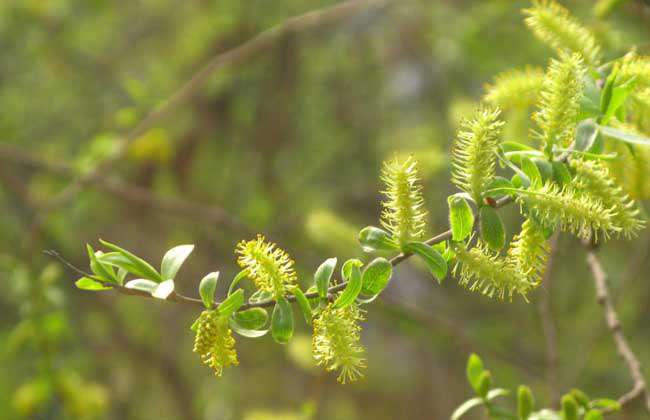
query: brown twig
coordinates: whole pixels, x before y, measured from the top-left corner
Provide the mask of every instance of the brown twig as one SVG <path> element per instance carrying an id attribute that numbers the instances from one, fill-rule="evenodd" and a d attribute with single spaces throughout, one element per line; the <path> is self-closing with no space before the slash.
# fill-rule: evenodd
<path id="1" fill-rule="evenodd" d="M 619 318 L 612 300 L 607 282 L 607 275 L 593 247 L 590 247 L 587 253 L 587 263 L 592 273 L 596 288 L 597 302 L 604 308 L 606 324 L 615 342 L 618 353 L 625 363 L 633 380 L 633 386 L 631 390 L 620 397 L 617 401 L 623 406 L 638 398 L 644 398 L 645 407 L 650 414 L 650 392 L 642 372 L 641 365 L 637 357 L 631 348 L 622 330 Z"/>

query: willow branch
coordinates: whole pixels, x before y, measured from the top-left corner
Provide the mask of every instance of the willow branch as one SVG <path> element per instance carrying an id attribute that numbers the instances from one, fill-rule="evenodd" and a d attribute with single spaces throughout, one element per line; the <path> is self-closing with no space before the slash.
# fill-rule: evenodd
<path id="1" fill-rule="evenodd" d="M 164 102 L 158 107 L 149 112 L 132 130 L 125 135 L 112 153 L 98 164 L 90 171 L 75 179 L 49 202 L 43 213 L 42 217 L 48 212 L 70 201 L 83 187 L 94 179 L 103 174 L 126 154 L 134 141 L 197 94 L 201 88 L 217 70 L 242 64 L 251 58 L 269 49 L 279 40 L 288 35 L 318 28 L 339 22 L 358 13 L 366 12 L 371 9 L 385 7 L 390 0 L 351 0 L 333 6 L 310 12 L 290 18 L 280 24 L 260 33 L 244 43 L 213 58 Z"/>
<path id="2" fill-rule="evenodd" d="M 137 296 L 203 307 L 203 302 L 199 299 L 185 296 L 174 291 L 165 299 L 155 298 L 149 293 L 145 291 L 130 288 L 103 280 L 75 266 L 55 251 L 49 250 L 44 253 L 56 258 L 62 263 L 79 275 L 90 278 L 103 285 L 109 287 L 122 294 Z M 426 240 L 425 243 L 429 245 L 434 245 L 442 242 L 451 239 L 452 235 L 451 230 L 447 230 Z M 275 298 L 263 301 L 252 303 L 246 303 L 239 308 L 239 311 L 257 307 L 263 308 L 274 306 L 276 302 Z M 396 266 L 410 258 L 413 254 L 409 252 L 404 252 L 396 255 L 389 260 L 392 266 Z M 348 283 L 346 280 L 332 286 L 328 290 L 329 298 L 333 298 L 335 293 L 345 289 Z M 514 199 L 510 196 L 502 198 L 496 202 L 495 208 L 500 208 L 514 202 Z M 308 299 L 320 297 L 318 292 L 312 292 L 304 294 Z M 297 301 L 295 295 L 291 294 L 286 296 L 286 299 L 291 302 Z M 214 310 L 218 308 L 221 302 L 218 302 L 213 305 Z"/>
<path id="3" fill-rule="evenodd" d="M 619 318 L 613 303 L 610 293 L 607 280 L 607 275 L 592 246 L 587 253 L 587 263 L 592 273 L 596 288 L 597 302 L 603 307 L 607 326 L 614 341 L 619 355 L 624 361 L 633 380 L 633 386 L 631 390 L 619 398 L 618 402 L 623 406 L 638 398 L 643 398 L 646 410 L 650 413 L 650 392 L 642 372 L 641 365 L 638 358 L 631 348 L 622 330 Z"/>

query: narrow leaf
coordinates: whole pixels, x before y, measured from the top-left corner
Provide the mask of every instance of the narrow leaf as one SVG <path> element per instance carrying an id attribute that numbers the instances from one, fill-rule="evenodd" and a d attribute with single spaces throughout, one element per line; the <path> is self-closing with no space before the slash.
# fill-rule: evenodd
<path id="1" fill-rule="evenodd" d="M 87 277 L 82 277 L 75 282 L 76 287 L 82 290 L 94 291 L 109 290 L 113 287 L 105 286 L 101 283 Z"/>
<path id="2" fill-rule="evenodd" d="M 484 371 L 483 363 L 479 356 L 475 354 L 471 354 L 468 360 L 466 368 L 466 372 L 467 378 L 469 383 L 475 391 L 479 389 L 480 384 L 481 376 Z"/>
<path id="3" fill-rule="evenodd" d="M 160 273 L 163 279 L 167 280 L 170 279 L 174 279 L 181 266 L 194 249 L 194 245 L 180 245 L 169 250 L 164 256 L 162 260 Z"/>
<path id="4" fill-rule="evenodd" d="M 480 231 L 482 239 L 486 242 L 489 248 L 497 251 L 503 248 L 505 244 L 506 237 L 504 225 L 500 216 L 494 208 L 487 206 L 482 206 L 479 211 L 479 215 Z"/>
<path id="5" fill-rule="evenodd" d="M 457 408 L 453 413 L 450 420 L 459 420 L 467 413 L 472 409 L 483 404 L 483 400 L 476 397 L 466 401 Z"/>
<path id="6" fill-rule="evenodd" d="M 314 275 L 314 280 L 319 296 L 323 299 L 327 297 L 330 281 L 337 263 L 337 258 L 329 258 L 322 263 L 317 269 Z"/>
<path id="7" fill-rule="evenodd" d="M 240 335 L 249 338 L 257 338 L 266 335 L 270 329 L 261 329 L 263 330 L 255 329 L 248 329 L 240 325 L 235 319 L 231 318 L 229 322 L 231 329 Z"/>
<path id="8" fill-rule="evenodd" d="M 420 242 L 413 242 L 406 245 L 406 249 L 421 258 L 426 264 L 433 277 L 440 283 L 446 277 L 448 270 L 447 262 L 440 252 L 427 244 Z"/>
<path id="9" fill-rule="evenodd" d="M 347 279 L 348 283 L 345 288 L 337 298 L 334 303 L 334 308 L 343 308 L 353 303 L 359 294 L 362 288 L 362 278 L 360 268 L 361 262 L 357 260 L 348 260 L 344 265 L 343 269 L 345 278 Z M 346 268 L 348 268 L 349 273 L 346 277 Z"/>
<path id="10" fill-rule="evenodd" d="M 307 324 L 311 324 L 312 320 L 312 309 L 309 301 L 303 292 L 299 287 L 295 287 L 292 291 L 301 310 Z"/>
<path id="11" fill-rule="evenodd" d="M 135 279 L 126 283 L 125 287 L 131 289 L 139 290 L 144 292 L 151 293 L 155 290 L 158 285 L 159 284 L 155 282 L 147 279 Z"/>
<path id="12" fill-rule="evenodd" d="M 222 302 L 218 305 L 217 309 L 220 315 L 227 317 L 236 311 L 243 305 L 244 301 L 244 293 L 243 289 L 239 289 L 233 293 L 229 296 Z"/>
<path id="13" fill-rule="evenodd" d="M 293 334 L 294 325 L 292 308 L 289 302 L 283 297 L 279 297 L 272 313 L 271 326 L 272 337 L 278 344 L 286 344 L 291 338 Z"/>
<path id="14" fill-rule="evenodd" d="M 372 226 L 368 226 L 360 231 L 358 239 L 364 252 L 371 252 L 379 250 L 384 250 L 389 251 L 399 249 L 389 233 L 379 228 Z"/>
<path id="15" fill-rule="evenodd" d="M 153 280 L 160 283 L 163 280 L 160 274 L 147 262 L 128 251 L 112 243 L 100 239 L 100 243 L 112 250 L 121 254 L 132 263 L 132 273 L 147 279 Z"/>
<path id="16" fill-rule="evenodd" d="M 650 146 L 650 138 L 643 136 L 631 133 L 626 132 L 612 127 L 606 126 L 600 126 L 600 130 L 605 137 L 616 140 L 631 144 L 636 144 L 646 146 Z"/>
<path id="17" fill-rule="evenodd" d="M 259 330 L 264 327 L 268 320 L 268 312 L 263 308 L 253 308 L 243 311 L 235 312 L 232 317 L 240 327 L 249 330 Z"/>
<path id="18" fill-rule="evenodd" d="M 175 285 L 174 284 L 174 280 L 170 279 L 164 281 L 157 285 L 157 286 L 151 294 L 155 298 L 165 300 L 173 293 Z"/>
<path id="19" fill-rule="evenodd" d="M 448 198 L 449 212 L 449 220 L 452 233 L 452 239 L 455 241 L 461 241 L 467 238 L 472 233 L 474 222 L 474 215 L 467 201 L 463 198 L 456 195 L 453 195 Z"/>
<path id="20" fill-rule="evenodd" d="M 380 257 L 369 263 L 365 268 L 362 275 L 362 288 L 361 293 L 367 296 L 373 296 L 379 294 L 389 283 L 392 273 L 392 264 L 387 259 Z"/>
<path id="21" fill-rule="evenodd" d="M 219 276 L 219 272 L 212 272 L 204 276 L 200 282 L 199 287 L 199 292 L 201 299 L 203 303 L 206 308 L 211 308 L 214 303 L 214 297 L 218 281 Z"/>

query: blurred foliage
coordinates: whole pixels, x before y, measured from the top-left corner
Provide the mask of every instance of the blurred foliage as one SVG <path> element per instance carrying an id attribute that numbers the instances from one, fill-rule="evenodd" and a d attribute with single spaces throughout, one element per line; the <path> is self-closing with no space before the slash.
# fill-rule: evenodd
<path id="1" fill-rule="evenodd" d="M 378 217 L 377 177 L 382 159 L 413 154 L 420 161 L 430 227 L 446 227 L 447 203 L 438 199 L 453 190 L 448 177 L 448 149 L 459 121 L 470 114 L 497 72 L 529 64 L 544 67 L 551 52 L 526 31 L 520 11 L 528 1 L 494 0 L 431 1 L 405 0 L 319 30 L 286 37 L 244 65 L 217 71 L 198 95 L 139 138 L 126 156 L 103 174 L 158 194 L 222 209 L 242 223 L 218 225 L 128 200 L 92 183 L 68 205 L 50 212 L 41 224 L 34 224 L 42 205 L 64 187 L 71 177 L 43 164 L 24 164 L 7 159 L 0 163 L 0 254 L 3 291 L 0 295 L 0 418 L 148 419 L 152 418 L 343 419 L 447 418 L 470 391 L 462 375 L 468 352 L 478 351 L 499 376 L 499 384 L 512 389 L 521 382 L 531 385 L 541 406 L 551 406 L 575 385 L 591 395 L 620 395 L 630 387 L 629 376 L 617 359 L 576 240 L 560 237 L 552 282 L 530 296 L 532 302 L 503 305 L 469 294 L 451 281 L 435 288 L 425 266 L 400 265 L 383 302 L 370 309 L 363 339 L 369 350 L 367 379 L 343 388 L 319 370 L 306 369 L 303 330 L 283 354 L 268 336 L 249 346 L 243 338 L 238 347 L 242 366 L 218 379 L 195 363 L 189 326 L 198 313 L 191 308 L 108 294 L 101 296 L 73 289 L 75 274 L 51 262 L 41 251 L 52 247 L 78 263 L 86 258 L 82 244 L 100 237 L 122 244 L 155 262 L 165 250 L 178 243 L 196 243 L 197 250 L 178 277 L 177 288 L 192 296 L 201 275 L 220 266 L 230 278 L 236 271 L 234 245 L 258 230 L 282 245 L 297 261 L 298 278 L 309 278 L 324 254 L 365 258 L 354 242 L 354 232 Z M 120 137 L 158 106 L 214 55 L 236 46 L 287 18 L 336 3 L 330 0 L 210 1 L 7 0 L 0 2 L 0 142 L 46 162 L 65 164 L 78 174 L 89 170 L 116 147 Z M 635 242 L 612 242 L 601 249 L 625 331 L 643 364 L 650 363 L 648 319 L 650 286 L 644 279 L 650 267 L 650 239 L 646 231 Z M 643 1 L 575 1 L 564 3 L 594 31 L 609 60 L 635 45 L 639 54 L 649 54 L 650 11 Z M 555 384 L 547 378 L 545 341 L 538 308 L 544 299 L 550 304 L 558 334 L 559 363 Z M 647 149 L 624 150 L 638 163 L 615 171 L 639 198 L 649 198 Z M 530 128 L 528 112 L 508 111 L 504 131 L 509 138 L 526 138 Z M 618 418 L 641 419 L 641 407 L 632 406 Z M 506 224 L 515 225 L 515 211 L 506 210 Z"/>

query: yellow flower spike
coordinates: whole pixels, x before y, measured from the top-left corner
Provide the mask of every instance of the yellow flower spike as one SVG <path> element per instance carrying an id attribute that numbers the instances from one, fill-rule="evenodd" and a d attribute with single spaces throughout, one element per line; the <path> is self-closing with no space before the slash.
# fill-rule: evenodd
<path id="1" fill-rule="evenodd" d="M 398 245 L 402 246 L 409 242 L 419 239 L 424 235 L 427 213 L 425 209 L 417 170 L 417 162 L 411 157 L 403 161 L 395 159 L 384 163 L 382 170 L 381 179 L 385 185 L 383 193 L 387 199 L 382 202 L 383 210 L 381 216 L 381 225 L 392 234 Z"/>
<path id="2" fill-rule="evenodd" d="M 209 310 L 205 310 L 199 316 L 193 351 L 200 356 L 202 363 L 210 367 L 214 370 L 216 376 L 221 376 L 224 368 L 233 365 L 235 366 L 239 364 L 236 351 L 234 347 L 235 341 L 230 330 L 227 317 L 220 316 L 217 311 Z"/>
<path id="3" fill-rule="evenodd" d="M 522 224 L 520 233 L 514 237 L 509 248 L 507 258 L 513 266 L 527 277 L 532 284 L 536 286 L 540 284 L 546 267 L 550 247 L 546 241 L 542 227 L 530 219 L 526 219 Z"/>
<path id="4" fill-rule="evenodd" d="M 366 366 L 366 361 L 364 357 L 365 350 L 360 343 L 361 326 L 357 323 L 364 320 L 364 313 L 355 303 L 336 310 L 331 302 L 318 315 L 313 322 L 312 352 L 316 363 L 329 371 L 340 370 L 337 380 L 343 384 L 355 381 L 363 376 L 362 371 Z"/>
<path id="5" fill-rule="evenodd" d="M 483 99 L 489 103 L 499 107 L 502 109 L 525 108 L 536 103 L 544 78 L 544 73 L 541 69 L 529 67 L 523 70 L 509 70 L 501 73 L 496 76 L 493 83 L 485 86 L 486 94 Z"/>
<path id="6" fill-rule="evenodd" d="M 283 295 L 285 287 L 296 283 L 297 279 L 294 267 L 294 262 L 284 250 L 278 248 L 276 244 L 269 242 L 261 235 L 257 235 L 256 239 L 248 241 L 243 241 L 238 244 L 235 252 L 239 255 L 237 262 L 243 268 L 248 270 L 248 276 L 252 279 L 259 290 L 271 292 L 277 296 Z"/>

